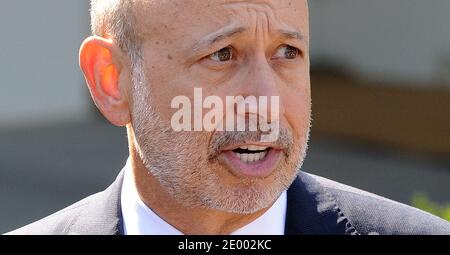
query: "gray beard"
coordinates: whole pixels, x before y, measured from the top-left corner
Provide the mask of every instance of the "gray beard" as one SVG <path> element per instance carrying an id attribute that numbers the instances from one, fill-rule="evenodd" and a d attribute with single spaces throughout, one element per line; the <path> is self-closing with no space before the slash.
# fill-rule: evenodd
<path id="1" fill-rule="evenodd" d="M 136 65 L 133 71 L 133 119 L 132 126 L 135 136 L 134 145 L 144 165 L 160 184 L 177 202 L 186 207 L 191 208 L 203 207 L 229 212 L 243 214 L 253 213 L 270 206 L 292 183 L 300 170 L 306 154 L 310 129 L 308 128 L 304 138 L 304 144 L 298 148 L 291 148 L 291 156 L 280 162 L 279 169 L 276 170 L 275 182 L 268 186 L 259 185 L 256 179 L 243 179 L 235 186 L 225 185 L 216 172 L 209 168 L 207 155 L 202 155 L 195 150 L 196 145 L 203 146 L 208 145 L 208 136 L 201 132 L 174 132 L 169 123 L 162 120 L 157 111 L 150 103 L 150 86 L 140 65 Z M 209 164 L 218 167 L 218 162 Z"/>

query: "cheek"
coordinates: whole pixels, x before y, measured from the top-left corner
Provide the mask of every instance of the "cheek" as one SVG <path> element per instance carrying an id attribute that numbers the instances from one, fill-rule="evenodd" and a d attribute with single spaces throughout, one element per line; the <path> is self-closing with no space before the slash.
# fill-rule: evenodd
<path id="1" fill-rule="evenodd" d="M 191 107 L 188 105 L 180 105 L 179 108 L 172 108 L 171 105 L 172 101 L 178 97 L 188 97 L 190 102 L 193 103 L 193 98 L 194 88 L 189 80 L 185 78 L 181 72 L 177 74 L 171 73 L 159 68 L 154 68 L 154 70 L 149 71 L 147 79 L 150 87 L 150 96 L 149 100 L 151 105 L 156 109 L 161 117 L 165 121 L 170 121 L 173 115 L 182 107 Z"/>
<path id="2" fill-rule="evenodd" d="M 285 109 L 284 115 L 292 130 L 296 138 L 302 138 L 309 128 L 311 115 L 311 100 L 310 87 L 308 82 L 307 85 L 301 87 L 293 89 L 289 89 L 290 93 L 285 93 L 284 96 L 283 105 Z"/>
<path id="3" fill-rule="evenodd" d="M 157 109 L 163 120 L 170 121 L 171 117 L 178 109 L 171 109 L 171 103 L 173 99 L 179 96 L 186 96 L 191 99 L 192 103 L 194 87 L 198 84 L 192 80 L 182 63 L 180 53 L 177 51 L 171 50 L 166 47 L 162 47 L 162 42 L 161 41 L 158 48 L 153 42 L 149 42 L 146 44 L 151 44 L 144 53 L 146 77 L 148 82 L 147 86 L 150 86 L 150 96 L 149 100 L 152 106 Z"/>

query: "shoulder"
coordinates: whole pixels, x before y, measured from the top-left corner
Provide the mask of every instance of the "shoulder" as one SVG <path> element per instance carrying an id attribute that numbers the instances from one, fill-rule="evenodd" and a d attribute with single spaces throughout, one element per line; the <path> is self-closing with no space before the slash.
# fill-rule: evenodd
<path id="1" fill-rule="evenodd" d="M 96 201 L 102 192 L 92 195 L 65 208 L 55 213 L 40 220 L 8 233 L 5 235 L 59 235 L 76 234 L 71 232 L 71 228 L 75 223 L 86 208 Z"/>
<path id="2" fill-rule="evenodd" d="M 72 234 L 91 235 L 112 235 L 119 234 L 123 231 L 122 226 L 121 215 L 120 196 L 123 178 L 123 171 L 121 171 L 114 182 L 108 188 L 101 192 L 92 195 L 66 208 L 38 221 L 6 234 L 9 235 L 68 235 Z"/>
<path id="3" fill-rule="evenodd" d="M 384 235 L 405 235 L 450 234 L 450 222 L 415 208 L 374 194 L 318 176 L 306 173 L 302 173 L 301 178 L 316 182 L 323 187 L 323 191 L 327 193 L 332 197 L 343 214 L 360 234 L 367 234 L 376 233 Z"/>

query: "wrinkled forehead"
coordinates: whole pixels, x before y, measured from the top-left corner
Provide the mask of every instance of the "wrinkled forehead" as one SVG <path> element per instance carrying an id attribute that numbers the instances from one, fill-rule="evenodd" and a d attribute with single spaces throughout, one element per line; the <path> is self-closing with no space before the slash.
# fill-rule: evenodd
<path id="1" fill-rule="evenodd" d="M 301 32 L 305 37 L 309 37 L 308 8 L 307 0 L 250 0 L 246 1 L 226 0 L 143 0 L 136 6 L 135 11 L 136 24 L 140 38 L 145 40 L 148 37 L 158 37 L 162 39 L 181 38 L 187 35 L 191 37 L 201 36 L 208 32 L 216 30 L 231 24 L 243 26 L 254 26 L 258 23 L 265 22 L 267 27 L 276 29 L 293 28 Z"/>

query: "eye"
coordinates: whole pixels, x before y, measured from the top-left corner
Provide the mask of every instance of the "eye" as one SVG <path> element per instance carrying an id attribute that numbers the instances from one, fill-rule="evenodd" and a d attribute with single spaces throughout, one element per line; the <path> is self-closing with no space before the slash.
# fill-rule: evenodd
<path id="1" fill-rule="evenodd" d="M 210 55 L 209 58 L 214 61 L 220 62 L 224 62 L 229 61 L 233 59 L 233 52 L 231 47 L 226 47 Z"/>
<path id="2" fill-rule="evenodd" d="M 300 54 L 300 50 L 297 48 L 292 46 L 286 45 L 282 45 L 281 47 L 277 49 L 277 51 L 273 57 L 273 59 L 278 59 L 282 58 L 289 59 L 293 59 L 297 58 Z"/>

